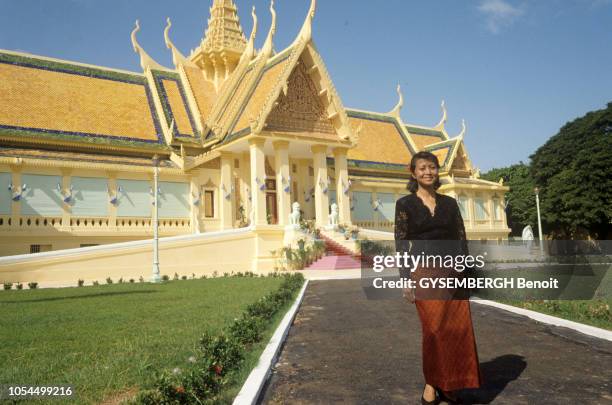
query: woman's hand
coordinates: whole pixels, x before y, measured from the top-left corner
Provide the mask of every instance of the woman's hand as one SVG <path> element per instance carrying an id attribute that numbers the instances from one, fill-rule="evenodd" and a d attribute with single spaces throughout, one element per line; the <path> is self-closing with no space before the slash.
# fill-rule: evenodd
<path id="1" fill-rule="evenodd" d="M 415 301 L 415 297 L 414 288 L 405 288 L 402 290 L 402 294 L 405 299 L 410 303 L 414 303 Z"/>

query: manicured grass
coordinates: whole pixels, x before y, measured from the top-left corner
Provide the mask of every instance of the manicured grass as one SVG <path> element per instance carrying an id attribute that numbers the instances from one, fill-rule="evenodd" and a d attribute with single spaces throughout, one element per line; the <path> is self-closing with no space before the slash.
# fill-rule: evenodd
<path id="1" fill-rule="evenodd" d="M 0 293 L 0 365 L 0 384 L 21 384 L 48 385 L 69 384 L 74 386 L 76 397 L 64 403 L 95 403 L 128 389 L 148 384 L 159 371 L 184 367 L 194 351 L 203 332 L 220 330 L 242 313 L 247 305 L 279 287 L 283 278 L 220 277 L 216 279 L 175 281 L 158 284 L 119 284 L 90 287 L 38 290 L 6 291 Z M 273 330 L 272 324 L 266 334 L 266 343 Z M 274 326 L 283 314 L 278 314 Z"/>
<path id="2" fill-rule="evenodd" d="M 545 301 L 541 300 L 533 301 L 498 300 L 499 302 L 547 314 L 609 330 L 612 330 L 612 313 L 610 309 L 612 302 L 609 300 L 598 299 L 594 300 L 553 300 Z"/>

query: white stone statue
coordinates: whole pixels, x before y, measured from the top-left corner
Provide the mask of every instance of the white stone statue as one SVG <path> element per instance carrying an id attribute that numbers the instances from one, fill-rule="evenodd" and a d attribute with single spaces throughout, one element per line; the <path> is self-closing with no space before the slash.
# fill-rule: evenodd
<path id="1" fill-rule="evenodd" d="M 533 241 L 534 239 L 534 235 L 532 229 L 530 225 L 526 225 L 528 226 L 525 226 L 522 232 L 522 239 L 525 241 Z"/>
<path id="2" fill-rule="evenodd" d="M 289 217 L 289 221 L 290 225 L 295 226 L 299 226 L 300 222 L 300 205 L 297 201 L 292 204 L 292 211 Z"/>
<path id="3" fill-rule="evenodd" d="M 530 251 L 534 242 L 534 236 L 533 231 L 530 225 L 526 225 L 528 226 L 525 226 L 522 232 L 522 240 L 525 246 L 526 246 Z"/>
<path id="4" fill-rule="evenodd" d="M 336 203 L 332 203 L 331 206 L 331 212 L 329 216 L 329 225 L 334 228 L 338 226 L 338 221 L 339 217 L 338 206 Z"/>

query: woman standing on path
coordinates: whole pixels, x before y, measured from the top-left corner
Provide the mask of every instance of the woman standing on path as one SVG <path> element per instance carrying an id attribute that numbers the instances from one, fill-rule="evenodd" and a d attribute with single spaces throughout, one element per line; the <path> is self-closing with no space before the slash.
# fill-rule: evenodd
<path id="1" fill-rule="evenodd" d="M 459 403 L 452 391 L 465 388 L 480 388 L 482 381 L 472 324 L 469 300 L 458 294 L 463 291 L 444 289 L 427 289 L 419 287 L 419 280 L 424 277 L 431 278 L 461 277 L 462 273 L 453 268 L 436 266 L 429 267 L 421 266 L 411 273 L 410 269 L 400 268 L 400 277 L 413 279 L 416 283 L 416 289 L 404 289 L 403 294 L 408 301 L 416 305 L 422 328 L 422 357 L 425 386 L 421 400 L 422 404 L 436 404 L 443 400 L 450 403 Z M 467 243 L 464 225 L 458 205 L 454 198 L 436 193 L 441 184 L 438 177 L 439 165 L 436 156 L 428 152 L 419 152 L 412 157 L 410 168 L 412 177 L 408 187 L 411 193 L 397 201 L 395 215 L 395 239 L 397 252 L 412 252 L 416 255 L 423 253 L 449 253 L 449 247 L 455 247 L 453 254 L 468 255 Z"/>

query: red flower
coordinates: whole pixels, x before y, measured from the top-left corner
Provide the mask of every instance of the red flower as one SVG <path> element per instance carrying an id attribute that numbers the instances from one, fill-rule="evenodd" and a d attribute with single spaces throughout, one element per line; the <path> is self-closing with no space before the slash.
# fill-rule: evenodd
<path id="1" fill-rule="evenodd" d="M 181 394 L 185 393 L 185 391 L 184 387 L 180 386 L 179 386 L 175 388 L 176 392 Z"/>
<path id="2" fill-rule="evenodd" d="M 215 365 L 214 368 L 215 373 L 218 375 L 220 375 L 223 367 L 220 365 Z"/>

